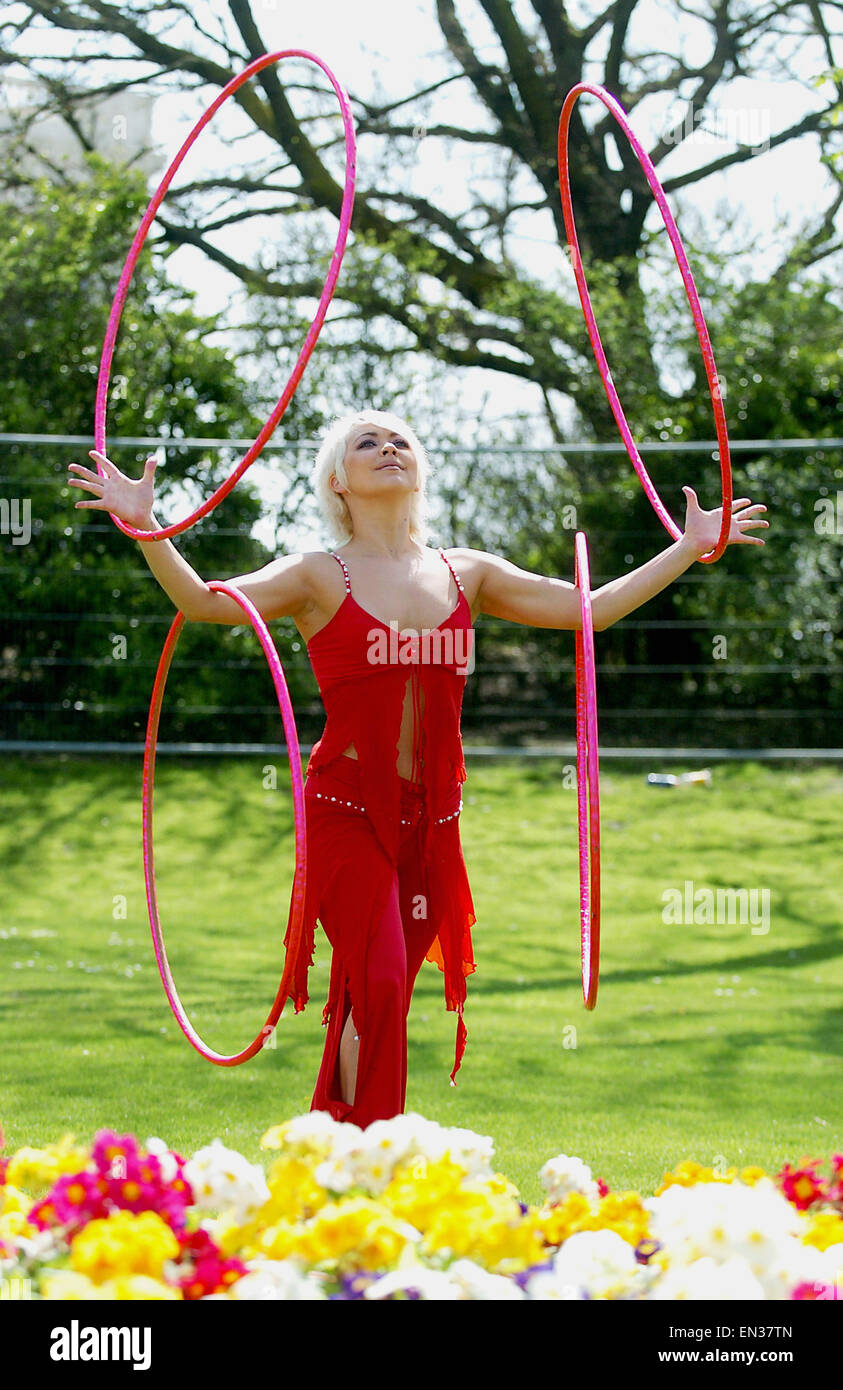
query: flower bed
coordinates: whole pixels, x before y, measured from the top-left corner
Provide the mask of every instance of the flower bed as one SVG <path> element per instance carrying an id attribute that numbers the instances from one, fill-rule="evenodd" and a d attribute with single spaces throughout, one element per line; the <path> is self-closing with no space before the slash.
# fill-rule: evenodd
<path id="1" fill-rule="evenodd" d="M 270 1155 L 266 1171 L 216 1140 L 186 1159 L 158 1140 L 100 1130 L 91 1147 L 78 1146 L 70 1134 L 41 1150 L 23 1148 L 0 1160 L 0 1285 L 46 1300 L 131 1299 L 334 1299 L 537 1300 L 560 1299 L 827 1299 L 843 1297 L 843 1153 L 790 1166 L 772 1176 L 755 1167 L 719 1173 L 687 1161 L 666 1175 L 653 1196 L 611 1191 L 580 1159 L 559 1154 L 539 1172 L 546 1196 L 537 1208 L 523 1203 L 515 1186 L 494 1169 L 492 1139 L 407 1114 L 360 1129 L 311 1111 L 267 1131 L 260 1144 Z"/>

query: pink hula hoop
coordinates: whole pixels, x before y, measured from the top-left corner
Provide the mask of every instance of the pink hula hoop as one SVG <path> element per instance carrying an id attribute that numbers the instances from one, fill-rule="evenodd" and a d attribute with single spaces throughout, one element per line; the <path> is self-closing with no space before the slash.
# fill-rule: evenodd
<path id="1" fill-rule="evenodd" d="M 714 415 L 720 456 L 722 503 L 723 512 L 720 534 L 713 550 L 699 558 L 704 563 L 714 563 L 725 551 L 731 525 L 732 483 L 728 434 L 713 351 L 692 273 L 674 220 L 661 185 L 651 161 L 632 130 L 621 105 L 602 86 L 581 82 L 569 91 L 561 111 L 558 132 L 558 162 L 562 208 L 581 305 L 590 339 L 610 405 L 628 453 L 648 498 L 667 531 L 677 541 L 683 534 L 666 509 L 648 474 L 629 429 L 602 345 L 582 265 L 572 205 L 568 160 L 568 132 L 574 105 L 584 91 L 597 96 L 615 118 L 627 137 L 642 168 L 658 205 L 675 254 L 693 316 L 707 379 Z"/>
<path id="2" fill-rule="evenodd" d="M 330 80 L 339 102 L 345 133 L 346 173 L 339 228 L 328 274 L 314 319 L 306 336 L 293 371 L 279 400 L 255 441 L 225 482 L 203 503 L 180 522 L 154 530 L 144 531 L 130 526 L 110 512 L 112 519 L 124 534 L 140 540 L 160 540 L 179 534 L 215 508 L 227 495 L 262 451 L 292 399 L 316 342 L 337 282 L 352 217 L 356 167 L 356 139 L 349 99 L 344 89 L 324 62 L 309 51 L 293 49 L 262 55 L 227 84 L 193 128 L 169 167 L 147 208 L 124 265 L 110 313 L 101 356 L 96 394 L 94 434 L 96 451 L 106 453 L 106 418 L 109 381 L 116 338 L 131 278 L 152 221 L 181 163 L 205 126 L 224 102 L 255 74 L 285 58 L 296 57 L 307 59 L 317 64 Z M 106 476 L 98 463 L 99 476 Z"/>
<path id="3" fill-rule="evenodd" d="M 596 681 L 588 550 L 585 533 L 577 532 L 575 538 L 575 583 L 580 593 L 582 627 L 575 632 L 576 648 L 576 716 L 578 827 L 580 892 L 581 959 L 583 996 L 586 1010 L 595 1008 L 598 987 L 600 927 L 600 857 L 599 762 L 597 724 Z"/>
<path id="4" fill-rule="evenodd" d="M 207 587 L 226 594 L 242 607 L 257 634 L 270 668 L 284 726 L 292 784 L 295 819 L 295 871 L 291 895 L 290 934 L 282 979 L 265 1024 L 252 1042 L 240 1052 L 230 1055 L 218 1053 L 205 1043 L 188 1020 L 173 979 L 166 952 L 158 907 L 154 865 L 153 834 L 153 805 L 155 760 L 160 714 L 168 672 L 185 617 L 182 612 L 177 613 L 165 641 L 155 678 L 149 712 L 144 755 L 142 812 L 144 869 L 150 925 L 158 968 L 171 1009 L 183 1033 L 198 1052 L 209 1061 L 224 1066 L 234 1066 L 246 1061 L 264 1046 L 281 1013 L 293 973 L 302 933 L 305 905 L 306 861 L 306 825 L 300 752 L 294 716 L 281 661 L 263 619 L 252 603 L 236 586 L 219 581 L 211 581 Z"/>

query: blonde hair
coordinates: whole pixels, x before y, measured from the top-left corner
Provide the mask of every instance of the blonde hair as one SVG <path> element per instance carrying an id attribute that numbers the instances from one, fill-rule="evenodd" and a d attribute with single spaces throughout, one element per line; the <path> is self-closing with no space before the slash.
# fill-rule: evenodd
<path id="1" fill-rule="evenodd" d="M 399 417 L 387 412 L 369 410 L 346 415 L 335 420 L 326 432 L 317 453 L 311 477 L 312 484 L 321 516 L 337 542 L 343 544 L 353 537 L 353 525 L 346 499 L 329 486 L 332 473 L 344 487 L 348 483 L 344 462 L 349 437 L 360 425 L 373 424 L 382 426 L 403 434 L 413 451 L 418 465 L 417 476 L 419 490 L 411 494 L 409 504 L 409 531 L 411 538 L 423 545 L 427 544 L 429 534 L 426 489 L 429 466 L 427 452 L 412 429 Z"/>

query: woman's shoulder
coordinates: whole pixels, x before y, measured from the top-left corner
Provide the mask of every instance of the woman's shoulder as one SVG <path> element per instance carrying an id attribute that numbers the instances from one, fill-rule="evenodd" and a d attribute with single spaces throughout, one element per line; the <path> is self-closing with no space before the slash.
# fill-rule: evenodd
<path id="1" fill-rule="evenodd" d="M 482 578 L 484 569 L 491 557 L 488 553 L 467 547 L 441 547 L 441 552 L 460 575 L 464 582 L 476 579 L 479 583 Z"/>

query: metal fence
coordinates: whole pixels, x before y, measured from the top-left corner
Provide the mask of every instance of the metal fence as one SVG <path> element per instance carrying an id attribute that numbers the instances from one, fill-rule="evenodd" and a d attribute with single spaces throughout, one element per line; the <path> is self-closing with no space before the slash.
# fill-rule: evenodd
<path id="1" fill-rule="evenodd" d="M 841 675 L 840 586 L 843 568 L 843 439 L 733 441 L 732 453 L 766 478 L 763 498 L 775 520 L 776 545 L 759 554 L 756 569 L 733 577 L 731 613 L 648 618 L 646 606 L 612 628 L 647 643 L 675 644 L 680 660 L 601 659 L 606 634 L 598 634 L 598 684 L 602 757 L 838 758 Z M 10 752 L 136 753 L 141 748 L 155 664 L 174 610 L 142 561 L 118 565 L 123 589 L 110 587 L 107 540 L 116 530 L 108 516 L 84 519 L 61 494 L 68 459 L 82 460 L 94 441 L 88 436 L 0 435 L 0 747 Z M 506 624 L 485 615 L 477 622 L 475 669 L 467 683 L 462 726 L 466 753 L 488 756 L 572 756 L 574 726 L 572 634 Z M 182 638 L 172 680 L 188 681 L 162 722 L 162 753 L 276 753 L 283 748 L 283 732 L 262 656 L 247 631 L 235 648 L 217 628 Z M 324 715 L 303 645 L 287 620 L 275 631 L 294 701 L 304 751 L 319 736 Z M 240 450 L 252 441 L 134 437 L 109 442 L 120 449 Z M 805 591 L 805 619 L 801 629 L 777 612 L 775 595 L 798 583 Z M 642 444 L 641 453 L 670 451 L 716 457 L 716 441 Z M 571 444 L 554 450 L 522 449 L 532 456 L 623 453 L 622 445 Z M 139 634 L 130 669 L 118 667 L 108 642 L 121 633 Z M 277 540 L 278 499 L 268 487 L 257 529 Z M 264 451 L 312 458 L 315 441 L 272 441 Z M 694 566 L 674 583 L 687 593 L 709 581 L 708 566 Z M 238 533 L 210 517 L 193 529 L 217 539 Z M 710 635 L 734 644 L 726 662 L 705 653 Z M 687 659 L 687 644 L 692 638 L 704 659 Z M 637 537 L 617 515 L 618 534 Z M 594 588 L 616 576 L 594 572 Z M 743 488 L 736 461 L 736 492 Z"/>

